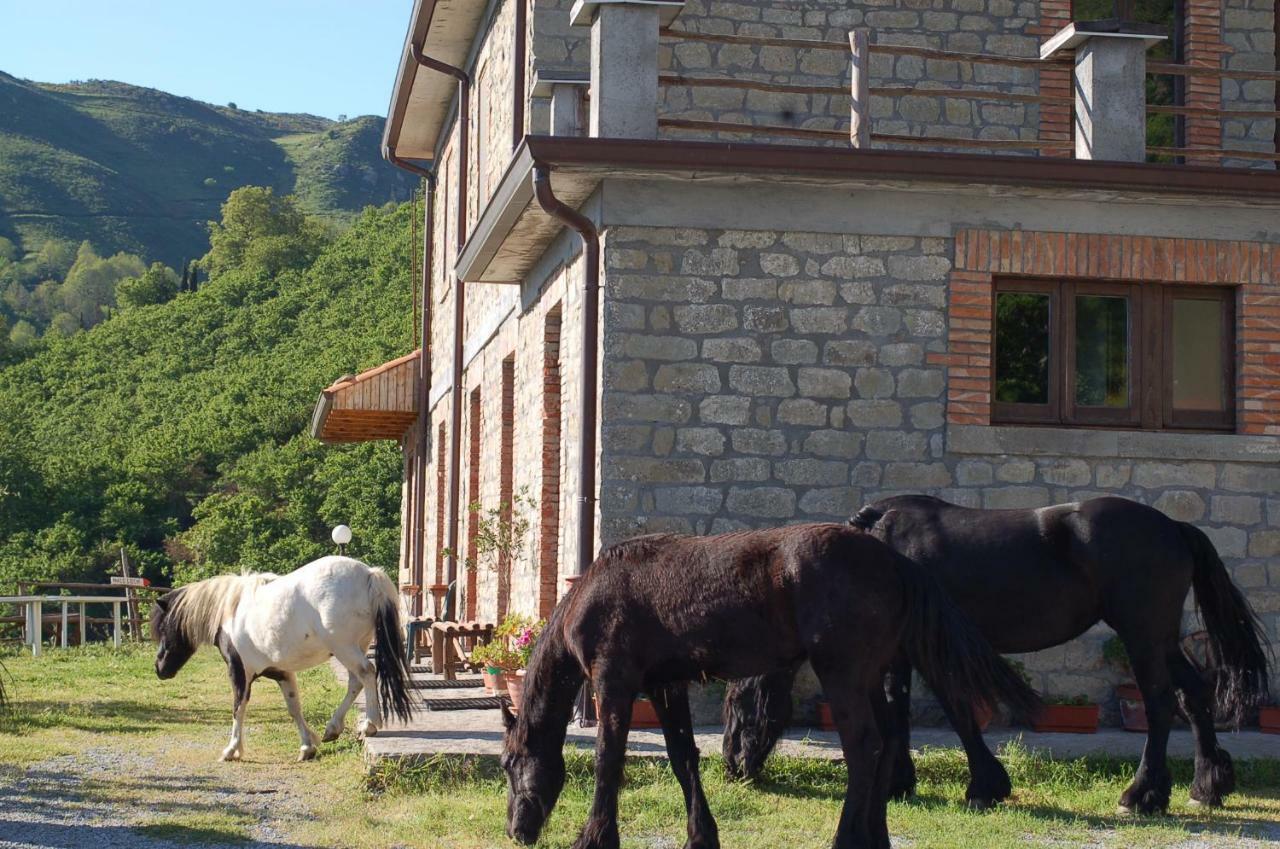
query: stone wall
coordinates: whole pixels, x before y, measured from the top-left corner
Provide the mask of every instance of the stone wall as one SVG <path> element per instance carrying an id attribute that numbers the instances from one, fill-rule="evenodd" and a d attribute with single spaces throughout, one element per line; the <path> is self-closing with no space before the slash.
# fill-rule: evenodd
<path id="1" fill-rule="evenodd" d="M 1222 24 L 1224 45 L 1231 50 L 1223 64 L 1227 69 L 1275 72 L 1277 68 L 1274 20 L 1276 5 L 1274 0 L 1223 0 Z M 1223 148 L 1275 153 L 1275 119 L 1249 118 L 1245 119 L 1227 119 L 1222 122 Z M 1276 85 L 1274 81 L 1224 79 L 1221 84 L 1222 108 L 1234 110 L 1259 110 L 1270 111 L 1276 108 Z M 1268 161 L 1228 159 L 1223 163 L 1234 166 L 1274 169 L 1278 163 Z"/>
<path id="2" fill-rule="evenodd" d="M 604 241 L 606 307 L 601 499 L 602 544 L 651 530 L 708 533 L 810 520 L 844 520 L 863 503 L 905 492 L 930 492 L 957 503 L 988 508 L 1038 506 L 1112 493 L 1141 501 L 1206 529 L 1275 637 L 1280 629 L 1280 441 L 1267 437 L 990 427 L 945 421 L 949 369 L 948 283 L 956 256 L 952 239 L 800 232 L 612 227 Z M 1087 694 L 1116 714 L 1112 689 L 1120 674 L 1102 662 L 1101 645 L 1111 631 L 1099 626 L 1070 644 L 1023 658 L 1038 687 L 1053 695 Z"/>
<path id="3" fill-rule="evenodd" d="M 848 35 L 852 28 L 868 28 L 876 44 L 917 46 L 954 51 L 1025 57 L 1037 55 L 1039 38 L 1031 32 L 1039 21 L 1038 5 L 1030 0 L 946 0 L 929 5 L 905 1 L 852 3 L 834 2 L 806 3 L 690 0 L 673 26 L 674 30 L 829 41 L 840 47 L 833 50 L 722 44 L 664 38 L 659 57 L 660 71 L 693 76 L 725 76 L 775 83 L 847 87 L 850 71 Z M 872 96 L 873 133 L 958 138 L 1035 139 L 1039 115 L 1035 105 L 978 101 L 918 93 L 902 96 Z M 661 89 L 660 113 L 662 117 L 848 131 L 850 101 L 848 95 L 807 95 L 671 85 Z M 873 52 L 871 86 L 943 88 L 962 87 L 1037 94 L 1037 71 Z M 714 137 L 706 132 L 671 129 L 663 133 L 672 137 Z M 842 146 L 848 142 L 837 138 L 819 143 Z"/>

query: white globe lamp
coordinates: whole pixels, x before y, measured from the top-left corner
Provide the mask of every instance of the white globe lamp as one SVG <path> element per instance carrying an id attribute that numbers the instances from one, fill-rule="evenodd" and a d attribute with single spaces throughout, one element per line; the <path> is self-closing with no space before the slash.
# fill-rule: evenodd
<path id="1" fill-rule="evenodd" d="M 340 554 L 345 554 L 345 546 L 351 542 L 352 536 L 351 530 L 346 524 L 341 524 L 333 528 L 331 535 L 333 542 L 338 546 Z"/>

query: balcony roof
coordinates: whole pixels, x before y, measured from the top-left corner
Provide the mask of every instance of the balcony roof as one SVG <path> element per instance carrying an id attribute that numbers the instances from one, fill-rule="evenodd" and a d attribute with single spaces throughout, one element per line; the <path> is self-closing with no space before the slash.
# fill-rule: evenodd
<path id="1" fill-rule="evenodd" d="M 1151 196 L 1215 197 L 1274 205 L 1280 203 L 1280 172 L 1212 167 L 1094 161 L 1042 157 L 966 154 L 650 139 L 637 140 L 578 137 L 529 136 L 519 147 L 457 261 L 457 275 L 468 282 L 519 283 L 563 226 L 539 207 L 533 196 L 533 169 L 538 163 L 552 168 L 556 197 L 575 209 L 581 206 L 605 178 L 618 177 L 714 180 L 779 179 L 831 185 L 922 184 L 1001 187 L 1010 191 L 1029 188 L 1049 188 L 1075 191 L 1136 192 Z"/>
<path id="2" fill-rule="evenodd" d="M 410 53 L 410 44 L 420 44 L 425 55 L 457 67 L 464 67 L 487 5 L 485 0 L 416 0 L 399 60 L 383 137 L 383 147 L 392 149 L 401 158 L 428 161 L 433 160 L 438 139 L 449 118 L 450 107 L 458 82 L 450 76 L 419 66 Z"/>
<path id="3" fill-rule="evenodd" d="M 359 442 L 386 439 L 400 439 L 417 418 L 419 401 L 418 394 L 420 353 L 416 351 L 358 374 L 344 377 L 322 391 L 313 413 L 311 435 L 327 443 Z"/>

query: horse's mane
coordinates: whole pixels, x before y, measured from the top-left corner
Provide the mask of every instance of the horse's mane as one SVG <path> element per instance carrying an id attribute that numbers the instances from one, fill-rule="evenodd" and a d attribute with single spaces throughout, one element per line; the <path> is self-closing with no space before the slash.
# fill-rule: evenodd
<path id="1" fill-rule="evenodd" d="M 214 642 L 221 623 L 232 614 L 246 591 L 250 591 L 276 579 L 277 575 L 269 573 L 247 573 L 240 575 L 224 575 L 214 577 L 185 586 L 169 615 L 177 617 L 176 624 L 187 640 L 196 645 Z"/>

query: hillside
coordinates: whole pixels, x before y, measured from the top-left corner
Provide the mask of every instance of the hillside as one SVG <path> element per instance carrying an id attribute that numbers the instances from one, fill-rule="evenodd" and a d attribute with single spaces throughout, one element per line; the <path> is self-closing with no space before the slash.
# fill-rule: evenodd
<path id="1" fill-rule="evenodd" d="M 124 310 L 85 332 L 53 339 L 27 359 L 0 371 L 0 586 L 8 590 L 18 576 L 99 577 L 125 545 L 148 576 L 168 581 L 175 566 L 182 577 L 246 568 L 288 570 L 330 549 L 329 527 L 344 521 L 356 530 L 352 553 L 393 569 L 398 548 L 400 454 L 390 442 L 329 449 L 304 434 L 318 391 L 341 375 L 378 364 L 411 349 L 409 206 L 368 209 L 345 233 L 330 241 L 305 222 L 283 233 L 288 214 L 250 224 L 270 251 L 254 251 L 254 233 L 198 291 L 181 293 L 167 303 Z"/>
<path id="2" fill-rule="evenodd" d="M 102 81 L 57 85 L 24 81 L 0 72 L 0 233 L 31 253 L 50 237 L 78 244 L 87 238 L 103 256 L 124 251 L 177 268 L 184 259 L 200 257 L 208 248 L 206 222 L 217 219 L 219 206 L 233 189 L 245 185 L 270 186 L 280 194 L 297 193 L 306 212 L 327 218 L 348 220 L 366 206 L 407 199 L 416 183 L 411 177 L 383 163 L 378 152 L 383 119 L 367 116 L 340 123 L 312 115 L 247 112 L 122 83 Z"/>

